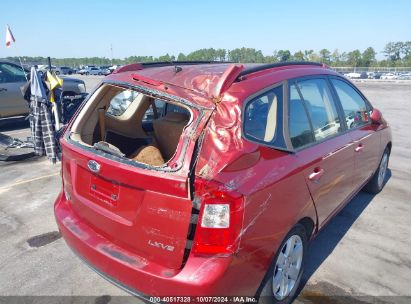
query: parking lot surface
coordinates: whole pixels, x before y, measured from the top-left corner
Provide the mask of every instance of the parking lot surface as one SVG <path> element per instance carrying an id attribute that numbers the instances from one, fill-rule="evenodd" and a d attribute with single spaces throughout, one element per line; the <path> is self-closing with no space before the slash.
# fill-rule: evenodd
<path id="1" fill-rule="evenodd" d="M 304 279 L 305 285 L 296 302 L 301 303 L 327 303 L 327 299 L 333 302 L 349 303 L 354 299 L 364 302 L 389 303 L 411 303 L 411 221 L 411 164 L 410 160 L 411 142 L 411 123 L 409 106 L 411 102 L 411 82 L 386 82 L 360 81 L 355 82 L 376 108 L 380 109 L 392 127 L 394 142 L 389 167 L 388 181 L 382 192 L 376 196 L 360 193 L 327 226 L 311 244 Z M 74 255 L 59 236 L 53 214 L 53 203 L 60 189 L 59 165 L 53 165 L 44 158 L 34 158 L 13 163 L 0 162 L 0 296 L 71 296 L 67 303 L 134 303 L 140 301 L 130 297 L 118 297 L 128 295 L 94 273 Z M 28 123 L 19 118 L 0 121 L 0 132 L 22 138 L 29 136 Z M 80 76 L 86 83 L 88 91 L 92 90 L 102 78 L 98 76 Z M 48 297 L 42 298 L 41 303 L 54 303 L 59 298 Z"/>

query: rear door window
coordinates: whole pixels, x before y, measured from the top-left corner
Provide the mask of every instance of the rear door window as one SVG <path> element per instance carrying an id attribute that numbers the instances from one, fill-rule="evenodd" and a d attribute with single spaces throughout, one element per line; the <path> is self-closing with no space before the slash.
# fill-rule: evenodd
<path id="1" fill-rule="evenodd" d="M 306 80 L 297 81 L 295 85 L 299 91 L 300 95 L 312 124 L 315 140 L 319 141 L 335 135 L 341 131 L 341 126 L 340 121 L 336 107 L 326 81 L 325 79 L 308 79 Z"/>
<path id="2" fill-rule="evenodd" d="M 289 123 L 289 136 L 294 149 L 296 149 L 325 139 L 336 135 L 342 131 L 340 120 L 336 106 L 326 81 L 325 79 L 319 78 L 317 79 L 303 79 L 292 82 L 290 86 L 289 107 L 288 115 Z"/>
<path id="3" fill-rule="evenodd" d="M 304 105 L 304 101 L 301 99 L 299 94 L 295 85 L 291 85 L 290 87 L 289 112 L 289 133 L 291 142 L 294 148 L 298 148 L 309 144 L 315 141 L 312 130 L 311 124 L 308 115 L 307 111 Z"/>
<path id="4" fill-rule="evenodd" d="M 350 129 L 367 124 L 370 120 L 369 118 L 370 112 L 366 102 L 360 94 L 350 85 L 344 81 L 336 79 L 330 79 L 335 89 L 339 99 L 344 112 L 346 124 L 348 129 Z"/>

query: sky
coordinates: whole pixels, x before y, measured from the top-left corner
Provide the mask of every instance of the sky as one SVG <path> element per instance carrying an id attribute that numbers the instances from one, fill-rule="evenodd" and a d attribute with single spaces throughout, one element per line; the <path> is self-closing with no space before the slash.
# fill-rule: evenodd
<path id="1" fill-rule="evenodd" d="M 411 0 L 341 0 L 337 1 L 295 0 L 290 1 L 262 0 L 235 1 L 213 0 L 192 1 L 186 0 L 163 1 L 157 0 L 71 0 L 67 1 L 45 0 L 40 1 L 6 0 L 1 3 L 0 26 L 0 58 L 11 56 L 47 56 L 59 58 L 70 57 L 111 57 L 111 45 L 114 58 L 122 58 L 135 55 L 159 56 L 167 53 L 177 55 L 181 52 L 186 53 L 202 48 L 218 48 L 231 49 L 239 47 L 248 47 L 260 50 L 266 55 L 271 55 L 274 50 L 287 49 L 293 52 L 306 49 L 318 50 L 325 48 L 330 50 L 349 51 L 356 49 L 363 50 L 371 45 L 378 53 L 377 58 L 383 58 L 382 52 L 386 43 L 392 41 L 411 41 Z M 5 47 L 5 35 L 7 23 L 11 28 L 17 43 L 10 48 Z"/>

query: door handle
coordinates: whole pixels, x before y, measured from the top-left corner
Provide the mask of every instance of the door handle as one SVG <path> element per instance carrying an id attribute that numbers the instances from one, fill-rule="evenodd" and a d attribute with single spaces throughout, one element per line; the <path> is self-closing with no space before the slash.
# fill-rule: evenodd
<path id="1" fill-rule="evenodd" d="M 364 148 L 363 144 L 359 144 L 355 149 L 355 152 L 361 152 L 365 149 Z"/>
<path id="2" fill-rule="evenodd" d="M 3 91 L 7 91 L 7 89 L 5 88 L 0 88 L 0 92 Z"/>
<path id="3" fill-rule="evenodd" d="M 316 168 L 315 168 L 313 172 L 309 175 L 308 179 L 311 181 L 316 182 L 318 182 L 323 175 L 325 171 L 323 171 L 325 170 L 319 167 L 318 167 Z"/>

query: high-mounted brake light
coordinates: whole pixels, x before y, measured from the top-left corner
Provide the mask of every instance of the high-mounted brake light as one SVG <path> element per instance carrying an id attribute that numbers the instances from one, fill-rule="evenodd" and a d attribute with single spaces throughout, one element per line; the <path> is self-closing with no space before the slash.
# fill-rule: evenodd
<path id="1" fill-rule="evenodd" d="M 195 182 L 195 194 L 201 203 L 198 224 L 197 226 L 192 250 L 194 254 L 200 255 L 209 254 L 230 254 L 236 252 L 238 248 L 240 240 L 243 222 L 244 208 L 244 203 L 243 196 L 235 192 L 225 189 L 222 184 L 212 181 L 208 181 L 197 178 Z"/>

